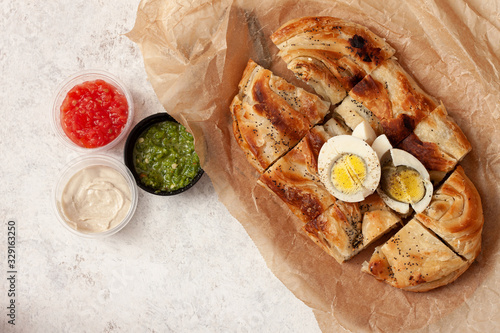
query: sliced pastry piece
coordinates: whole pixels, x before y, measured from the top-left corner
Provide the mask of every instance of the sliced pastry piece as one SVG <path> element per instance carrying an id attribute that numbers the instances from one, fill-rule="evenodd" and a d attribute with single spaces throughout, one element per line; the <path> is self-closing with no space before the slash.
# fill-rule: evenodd
<path id="1" fill-rule="evenodd" d="M 270 165 L 289 150 L 306 135 L 310 128 L 322 120 L 329 111 L 329 103 L 322 100 L 317 96 L 291 84 L 250 60 L 247 65 L 239 85 L 239 92 L 234 98 L 230 107 L 233 118 L 233 129 L 235 137 L 239 145 L 246 154 L 249 161 L 260 173 Z"/>
<path id="2" fill-rule="evenodd" d="M 439 182 L 444 176 L 447 173 L 454 169 L 455 167 L 471 149 L 471 145 L 462 131 L 452 118 L 448 114 L 443 104 L 441 104 L 417 125 L 412 133 L 399 144 L 399 148 L 407 151 L 420 160 L 429 172 L 434 182 Z"/>
<path id="3" fill-rule="evenodd" d="M 473 183 L 469 180 L 461 166 L 458 167 L 434 194 L 430 204 L 425 211 L 415 216 L 419 221 L 438 235 L 456 252 L 470 262 L 474 261 L 481 251 L 481 236 L 484 220 L 481 199 Z"/>
<path id="4" fill-rule="evenodd" d="M 409 74 L 405 72 L 395 59 L 388 59 L 381 64 L 353 88 L 349 93 L 350 97 L 360 103 L 377 117 L 384 132 L 394 146 L 411 134 L 419 122 L 432 112 L 438 105 L 435 99 L 423 91 Z M 358 112 L 356 108 L 352 110 Z"/>
<path id="5" fill-rule="evenodd" d="M 310 130 L 306 135 L 295 147 L 282 157 L 262 174 L 258 180 L 258 183 L 266 188 L 276 195 L 285 202 L 295 215 L 296 215 L 305 223 L 319 215 L 337 200 L 328 191 L 321 182 L 318 175 L 318 155 L 323 144 L 331 137 L 320 124 Z"/>
<path id="6" fill-rule="evenodd" d="M 347 127 L 344 123 L 338 120 L 338 118 L 333 117 L 328 120 L 323 126 L 325 130 L 330 136 L 345 135 L 351 135 L 352 131 L 351 129 Z"/>
<path id="7" fill-rule="evenodd" d="M 271 40 L 277 45 L 280 50 L 279 54 L 287 64 L 288 68 L 294 72 L 296 76 L 311 85 L 315 91 L 325 99 L 333 104 L 339 103 L 350 89 L 384 60 L 392 56 L 396 51 L 382 39 L 363 26 L 337 18 L 329 17 L 303 17 L 287 22 L 271 35 Z"/>
<path id="8" fill-rule="evenodd" d="M 378 118 L 368 109 L 360 102 L 357 101 L 350 96 L 347 96 L 334 110 L 351 130 L 354 130 L 358 125 L 364 121 L 368 123 L 375 132 L 377 136 L 383 134 L 383 129 Z"/>
<path id="9" fill-rule="evenodd" d="M 415 292 L 424 292 L 450 283 L 458 278 L 471 264 L 455 253 L 430 231 L 419 223 L 416 219 L 412 219 L 388 241 L 384 245 L 377 247 L 369 262 L 363 262 L 362 271 L 372 275 L 379 280 L 383 281 L 397 288 Z"/>
<path id="10" fill-rule="evenodd" d="M 348 260 L 381 236 L 401 223 L 401 219 L 385 205 L 381 198 L 375 193 L 368 197 L 363 202 L 353 203 L 343 202 L 339 200 L 327 210 L 316 218 L 308 222 L 303 228 L 306 234 L 318 245 L 326 252 L 333 257 L 340 263 Z"/>
<path id="11" fill-rule="evenodd" d="M 362 247 L 362 228 L 361 221 L 362 217 L 358 203 L 349 203 L 338 201 L 322 214 L 307 223 L 303 228 L 306 234 L 327 253 L 340 263 L 350 259 L 360 251 Z"/>
<path id="12" fill-rule="evenodd" d="M 364 201 L 359 204 L 360 209 L 363 214 L 362 224 L 363 248 L 365 248 L 373 242 L 389 231 L 401 225 L 402 222 L 400 217 L 388 207 L 379 195 L 373 194 L 365 199 Z"/>

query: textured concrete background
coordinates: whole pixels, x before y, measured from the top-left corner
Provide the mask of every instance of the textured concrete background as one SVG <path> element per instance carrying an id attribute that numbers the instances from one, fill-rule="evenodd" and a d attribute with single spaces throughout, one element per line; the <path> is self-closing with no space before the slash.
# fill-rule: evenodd
<path id="1" fill-rule="evenodd" d="M 20 1 L 2 0 L 0 4 L 0 181 L 0 280 L 0 332 L 315 332 L 319 329 L 311 310 L 288 291 L 266 266 L 257 249 L 241 226 L 218 201 L 209 178 L 205 175 L 193 189 L 177 197 L 157 197 L 140 191 L 138 207 L 134 218 L 124 230 L 105 240 L 84 240 L 69 233 L 59 224 L 54 215 L 52 191 L 63 165 L 78 156 L 59 142 L 50 125 L 51 102 L 56 86 L 68 76 L 83 69 L 100 68 L 113 73 L 127 85 L 133 96 L 136 110 L 134 124 L 150 114 L 163 111 L 147 79 L 139 50 L 124 34 L 132 29 L 139 0 L 114 1 Z M 16 220 L 16 326 L 8 325 L 7 240 L 7 222 L 10 218 Z M 106 154 L 122 160 L 124 141 Z"/>

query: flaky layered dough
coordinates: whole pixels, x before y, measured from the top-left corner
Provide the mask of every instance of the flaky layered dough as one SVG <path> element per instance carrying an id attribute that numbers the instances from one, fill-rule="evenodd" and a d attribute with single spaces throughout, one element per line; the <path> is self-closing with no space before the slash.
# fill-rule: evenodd
<path id="1" fill-rule="evenodd" d="M 320 96 L 334 104 L 340 102 L 351 89 L 362 79 L 384 60 L 393 55 L 395 50 L 382 39 L 370 31 L 365 27 L 358 24 L 331 17 L 303 17 L 288 22 L 271 35 L 271 39 L 280 49 L 279 55 L 284 59 L 288 66 L 298 77 L 311 85 Z"/>
<path id="2" fill-rule="evenodd" d="M 460 276 L 471 264 L 456 254 L 449 248 L 430 231 L 421 225 L 415 218 L 409 222 L 382 246 L 377 247 L 369 262 L 365 262 L 362 267 L 363 271 L 397 288 L 415 292 L 424 292 L 450 283 Z"/>
<path id="3" fill-rule="evenodd" d="M 338 114 L 348 127 L 353 131 L 361 122 L 366 121 L 374 131 L 376 135 L 380 135 L 384 133 L 382 126 L 379 119 L 367 108 L 360 102 L 356 101 L 355 99 L 348 95 L 335 109 L 335 113 Z"/>
<path id="4" fill-rule="evenodd" d="M 362 243 L 361 224 L 362 215 L 358 205 L 355 203 L 349 203 L 338 201 L 316 218 L 308 222 L 303 228 L 305 232 L 313 241 L 338 262 L 341 263 L 351 258 L 361 250 L 360 244 Z"/>
<path id="5" fill-rule="evenodd" d="M 323 101 L 318 97 L 290 84 L 283 79 L 274 75 L 269 70 L 262 68 L 250 59 L 239 84 L 239 93 L 234 98 L 230 107 L 233 118 L 233 129 L 236 140 L 246 155 L 250 163 L 261 172 L 289 150 L 304 137 L 311 127 L 321 121 L 329 110 L 329 103 Z"/>
<path id="6" fill-rule="evenodd" d="M 471 145 L 460 128 L 448 114 L 443 104 L 441 104 L 417 125 L 412 134 L 405 139 L 399 144 L 399 148 L 404 149 L 419 159 L 429 172 L 436 171 L 445 174 L 453 170 L 458 162 L 472 149 Z"/>
<path id="7" fill-rule="evenodd" d="M 336 199 L 326 188 L 320 180 L 318 172 L 318 159 L 319 153 L 324 143 L 333 136 L 348 134 L 347 128 L 332 117 L 323 125 L 317 125 L 311 129 L 301 141 L 291 150 L 281 158 L 279 159 L 260 176 L 257 182 L 262 186 L 270 191 L 284 201 L 292 211 L 296 215 L 305 223 L 321 214 L 330 206 L 335 203 Z"/>
<path id="8" fill-rule="evenodd" d="M 431 203 L 424 212 L 417 215 L 416 217 L 419 221 L 438 235 L 456 252 L 470 262 L 474 261 L 481 251 L 481 236 L 484 220 L 480 195 L 473 184 L 466 175 L 462 167 L 458 166 L 448 179 L 444 183 L 434 194 Z"/>
<path id="9" fill-rule="evenodd" d="M 363 264 L 362 271 L 397 288 L 410 291 L 423 292 L 448 284 L 460 276 L 473 262 L 481 250 L 481 234 L 484 221 L 480 197 L 472 183 L 458 164 L 471 149 L 470 143 L 442 104 L 425 92 L 393 57 L 394 51 L 385 41 L 361 25 L 330 17 L 305 17 L 290 21 L 278 29 L 270 38 L 280 49 L 279 54 L 296 76 L 311 85 L 319 97 L 294 86 L 249 60 L 239 85 L 239 92 L 231 104 L 234 136 L 251 164 L 261 173 L 258 183 L 280 198 L 303 223 L 302 229 L 309 238 L 340 263 L 345 262 L 392 229 L 401 228 L 388 241 L 377 247 L 369 262 Z M 388 207 L 376 192 L 358 203 L 347 203 L 336 199 L 320 181 L 318 173 L 318 158 L 321 148 L 328 139 L 337 135 L 348 135 L 363 121 L 367 122 L 378 135 L 385 134 L 393 146 L 406 150 L 422 162 L 436 185 L 452 172 L 449 178 L 435 191 L 430 204 L 424 212 L 413 216 L 400 216 Z M 412 220 L 403 226 L 402 218 Z M 330 105 L 335 105 L 333 112 L 328 114 Z"/>
<path id="10" fill-rule="evenodd" d="M 416 215 L 410 222 L 385 244 L 377 248 L 370 261 L 363 264 L 362 270 L 395 287 L 411 291 L 421 292 L 436 288 L 450 283 L 460 276 L 472 263 L 481 251 L 481 234 L 484 220 L 480 196 L 472 183 L 466 176 L 461 166 L 460 165 L 434 194 L 431 203 L 424 212 Z"/>
<path id="11" fill-rule="evenodd" d="M 401 220 L 397 215 L 388 208 L 378 194 L 374 193 L 361 202 L 357 203 L 351 203 L 343 202 L 339 200 L 327 210 L 316 218 L 308 222 L 303 228 L 306 234 L 318 245 L 331 256 L 341 263 L 351 258 L 381 236 L 400 224 Z"/>
<path id="12" fill-rule="evenodd" d="M 258 183 L 266 188 L 283 200 L 288 206 L 304 223 L 316 217 L 324 211 L 336 201 L 335 197 L 331 195 L 322 183 L 319 178 L 317 166 L 319 152 L 324 143 L 331 137 L 323 128 L 324 127 L 319 125 L 311 129 L 301 141 L 297 145 L 262 174 L 258 180 Z"/>
<path id="13" fill-rule="evenodd" d="M 375 115 L 379 120 L 383 130 L 393 145 L 397 144 L 411 134 L 419 122 L 429 115 L 438 105 L 437 101 L 431 96 L 424 92 L 415 81 L 399 64 L 395 59 L 388 59 L 382 63 L 353 88 L 349 93 L 349 96 L 361 104 Z M 377 127 L 373 129 L 377 132 Z"/>

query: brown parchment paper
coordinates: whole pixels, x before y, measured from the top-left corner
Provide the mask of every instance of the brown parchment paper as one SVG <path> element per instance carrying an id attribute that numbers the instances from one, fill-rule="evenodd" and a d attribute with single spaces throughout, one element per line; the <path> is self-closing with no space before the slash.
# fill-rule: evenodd
<path id="1" fill-rule="evenodd" d="M 394 332 L 398 331 L 485 332 L 500 331 L 500 230 L 498 221 L 500 214 L 500 110 L 499 105 L 500 5 L 499 1 L 433 0 L 364 0 L 313 1 L 301 0 L 238 1 L 232 0 L 187 1 L 144 0 L 139 5 L 135 27 L 128 35 L 141 49 L 147 74 L 158 97 L 168 113 L 184 124 L 195 136 L 197 151 L 201 157 L 204 169 L 211 179 L 220 199 L 244 227 L 257 246 L 270 269 L 296 296 L 312 308 L 322 331 L 338 330 Z M 276 54 L 277 50 L 269 39 L 270 34 L 289 19 L 308 15 L 330 15 L 363 24 L 388 41 L 397 50 L 396 55 L 402 65 L 428 93 L 443 101 L 448 110 L 472 143 L 473 150 L 461 164 L 482 195 L 485 218 L 482 253 L 468 271 L 452 284 L 426 293 L 416 294 L 395 289 L 360 272 L 361 263 L 371 255 L 372 247 L 341 266 L 309 240 L 299 229 L 301 224 L 283 203 L 256 184 L 257 173 L 246 160 L 233 138 L 229 105 L 237 90 L 237 86 L 249 57 L 301 87 Z"/>

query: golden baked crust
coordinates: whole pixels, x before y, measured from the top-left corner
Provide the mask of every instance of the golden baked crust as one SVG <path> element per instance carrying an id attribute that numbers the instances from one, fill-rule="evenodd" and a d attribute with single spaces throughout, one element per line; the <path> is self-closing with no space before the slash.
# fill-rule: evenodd
<path id="1" fill-rule="evenodd" d="M 358 24 L 331 17 L 304 17 L 287 22 L 271 35 L 271 40 L 277 45 L 280 50 L 279 54 L 295 74 L 309 84 L 326 100 L 334 104 L 339 103 L 350 89 L 384 60 L 392 56 L 396 51 L 381 38 L 377 36 L 365 27 Z"/>
<path id="2" fill-rule="evenodd" d="M 318 245 L 327 253 L 340 263 L 348 260 L 361 251 L 362 235 L 362 231 L 361 224 L 362 216 L 357 203 L 349 203 L 339 201 L 329 207 L 325 212 L 307 223 L 303 228 L 304 232 Z"/>
<path id="3" fill-rule="evenodd" d="M 361 270 L 397 288 L 415 292 L 424 292 L 450 283 L 460 276 L 471 264 L 456 254 L 449 248 L 430 231 L 419 223 L 416 219 L 412 219 L 388 241 L 384 245 L 377 247 L 369 262 L 364 262 Z"/>
<path id="4" fill-rule="evenodd" d="M 358 253 L 371 243 L 390 230 L 400 224 L 401 219 L 387 207 L 378 194 L 374 193 L 363 201 L 358 203 L 348 203 L 337 200 L 336 203 L 316 218 L 308 222 L 303 229 L 310 238 L 326 252 L 333 257 L 340 263 L 348 260 Z"/>
<path id="5" fill-rule="evenodd" d="M 458 167 L 434 194 L 431 203 L 424 212 L 418 214 L 390 240 L 376 249 L 369 262 L 363 264 L 362 270 L 395 287 L 411 291 L 421 292 L 436 288 L 450 283 L 460 276 L 471 264 L 481 251 L 481 234 L 484 220 L 480 196 L 472 183 L 466 176 L 462 167 Z"/>
<path id="6" fill-rule="evenodd" d="M 331 136 L 344 135 L 350 135 L 352 134 L 352 130 L 338 119 L 339 118 L 333 117 L 328 120 L 323 126 L 323 127 L 327 133 Z"/>
<path id="7" fill-rule="evenodd" d="M 324 129 L 319 125 L 311 129 L 303 139 L 291 150 L 277 161 L 260 176 L 258 183 L 272 192 L 285 202 L 288 206 L 304 223 L 316 217 L 324 211 L 336 201 L 335 197 L 330 194 L 319 178 L 317 166 L 319 152 L 324 143 L 331 137 Z"/>
<path id="8" fill-rule="evenodd" d="M 372 194 L 359 204 L 361 212 L 363 213 L 362 224 L 363 248 L 365 248 L 372 243 L 391 230 L 401 225 L 402 222 L 400 217 L 387 206 L 378 194 Z"/>
<path id="9" fill-rule="evenodd" d="M 250 60 L 247 65 L 239 85 L 239 93 L 234 98 L 230 107 L 233 118 L 233 129 L 236 140 L 247 156 L 250 163 L 260 172 L 264 170 L 276 160 L 294 146 L 308 131 L 314 125 L 322 120 L 329 110 L 329 103 L 323 101 L 318 97 L 290 84 Z"/>
<path id="10" fill-rule="evenodd" d="M 335 104 L 343 100 L 347 92 L 337 78 L 322 61 L 323 60 L 317 58 L 297 56 L 298 57 L 292 59 L 287 63 L 287 67 L 293 71 L 297 77 L 311 86 L 317 94 L 330 103 Z"/>
<path id="11" fill-rule="evenodd" d="M 413 133 L 405 139 L 399 144 L 399 148 L 407 151 L 420 160 L 427 170 L 446 173 L 454 169 L 457 163 L 470 151 L 472 147 L 460 128 L 455 122 L 447 113 L 442 103 L 416 126 Z"/>
<path id="12" fill-rule="evenodd" d="M 481 199 L 475 187 L 466 175 L 462 167 L 458 166 L 450 176 L 434 194 L 431 202 L 425 211 L 415 216 L 419 221 L 438 235 L 456 252 L 470 262 L 474 261 L 481 251 L 481 236 L 484 220 Z"/>
<path id="13" fill-rule="evenodd" d="M 385 134 L 394 146 L 408 151 L 422 162 L 437 185 L 447 173 L 457 168 L 435 193 L 425 212 L 416 215 L 389 240 L 376 248 L 369 262 L 363 264 L 362 270 L 395 287 L 410 291 L 422 292 L 448 284 L 460 276 L 473 262 L 481 250 L 481 234 L 484 221 L 479 194 L 458 163 L 471 149 L 471 145 L 459 127 L 436 100 L 421 89 L 415 81 L 392 56 L 395 52 L 386 42 L 361 25 L 329 17 L 306 17 L 290 21 L 278 29 L 271 37 L 280 50 L 279 54 L 296 76 L 311 85 L 327 102 L 283 80 L 250 60 L 239 85 L 239 92 L 231 104 L 234 136 L 249 160 L 261 173 L 258 183 L 279 197 L 304 223 L 302 229 L 314 242 L 340 263 L 351 258 L 387 232 L 402 225 L 401 217 L 389 208 L 376 192 L 359 203 L 348 203 L 337 200 L 325 187 L 318 177 L 318 157 L 322 146 L 330 138 L 337 135 L 349 135 L 358 124 L 365 120 L 374 130 L 376 135 Z M 340 103 L 331 114 L 327 115 L 330 105 Z"/>
<path id="14" fill-rule="evenodd" d="M 360 102 L 357 101 L 350 96 L 348 96 L 335 108 L 334 112 L 339 115 L 346 125 L 353 131 L 361 122 L 366 121 L 372 128 L 377 135 L 383 134 L 383 129 L 378 118 L 368 109 Z"/>
<path id="15" fill-rule="evenodd" d="M 382 63 L 353 88 L 349 93 L 350 97 L 359 102 L 376 116 L 379 120 L 384 132 L 394 146 L 411 134 L 419 122 L 423 119 L 437 107 L 437 101 L 432 97 L 423 91 L 409 74 L 393 59 L 388 59 Z"/>

